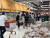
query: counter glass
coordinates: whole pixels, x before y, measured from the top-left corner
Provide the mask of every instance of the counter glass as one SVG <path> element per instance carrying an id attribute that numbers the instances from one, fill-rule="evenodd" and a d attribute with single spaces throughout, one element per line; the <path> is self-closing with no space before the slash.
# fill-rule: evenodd
<path id="1" fill-rule="evenodd" d="M 6 15 L 8 18 L 9 21 L 11 19 L 16 20 L 16 17 L 17 13 L 6 13 Z"/>

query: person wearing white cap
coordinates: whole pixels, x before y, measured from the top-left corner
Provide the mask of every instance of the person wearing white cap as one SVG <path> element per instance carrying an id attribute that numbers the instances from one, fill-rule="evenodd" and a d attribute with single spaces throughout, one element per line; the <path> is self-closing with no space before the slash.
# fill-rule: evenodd
<path id="1" fill-rule="evenodd" d="M 5 15 L 6 12 L 3 11 L 1 16 L 0 17 L 0 28 L 1 34 L 1 38 L 3 38 L 3 34 L 4 34 L 6 30 L 5 25 L 6 20 L 7 22 L 7 17 Z"/>

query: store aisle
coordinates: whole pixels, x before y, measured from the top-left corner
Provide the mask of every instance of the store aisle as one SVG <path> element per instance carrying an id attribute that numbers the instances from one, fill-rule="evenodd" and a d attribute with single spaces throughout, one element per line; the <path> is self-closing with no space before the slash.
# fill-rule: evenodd
<path id="1" fill-rule="evenodd" d="M 18 38 L 22 38 L 22 37 L 24 34 L 26 30 L 27 29 L 23 29 L 22 25 L 21 27 L 18 31 Z"/>
<path id="2" fill-rule="evenodd" d="M 4 35 L 4 38 L 9 38 L 10 35 L 11 37 L 12 38 L 18 38 L 18 29 L 16 28 L 12 31 L 15 31 L 15 32 L 13 32 L 12 35 L 10 31 L 6 31 Z M 16 33 L 16 36 L 15 34 L 16 31 Z M 10 30 L 10 29 L 9 28 L 9 30 Z"/>
<path id="3" fill-rule="evenodd" d="M 31 27 L 24 29 L 22 25 L 20 28 L 20 29 L 16 28 L 14 30 L 16 33 L 16 35 L 12 35 L 12 38 L 21 38 L 25 35 L 23 34 L 28 31 L 29 30 L 31 30 L 29 28 Z M 9 38 L 10 32 L 7 31 L 6 33 L 5 31 L 4 38 Z M 41 25 L 41 21 L 37 21 L 37 24 L 33 25 L 32 23 L 31 26 L 40 26 Z"/>

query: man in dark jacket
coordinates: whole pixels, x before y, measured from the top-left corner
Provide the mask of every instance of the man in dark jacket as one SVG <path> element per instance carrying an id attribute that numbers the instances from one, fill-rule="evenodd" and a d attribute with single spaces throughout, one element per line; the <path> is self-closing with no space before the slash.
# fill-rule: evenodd
<path id="1" fill-rule="evenodd" d="M 25 18 L 25 23 L 26 27 L 29 21 L 29 15 L 30 14 L 26 13 Z"/>
<path id="2" fill-rule="evenodd" d="M 19 12 L 16 17 L 16 21 L 18 22 L 18 29 L 20 26 L 19 17 L 20 19 Z"/>

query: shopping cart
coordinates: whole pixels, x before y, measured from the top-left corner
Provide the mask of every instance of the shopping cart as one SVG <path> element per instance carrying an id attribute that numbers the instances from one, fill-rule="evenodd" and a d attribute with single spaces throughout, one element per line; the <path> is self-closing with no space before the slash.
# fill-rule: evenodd
<path id="1" fill-rule="evenodd" d="M 14 35 L 15 37 L 12 37 L 15 38 L 16 36 L 16 30 L 15 32 L 14 29 L 18 27 L 17 26 L 15 23 L 9 23 L 10 27 L 9 26 L 9 31 L 10 33 L 9 38 L 12 38 L 11 36 L 14 32 Z"/>

